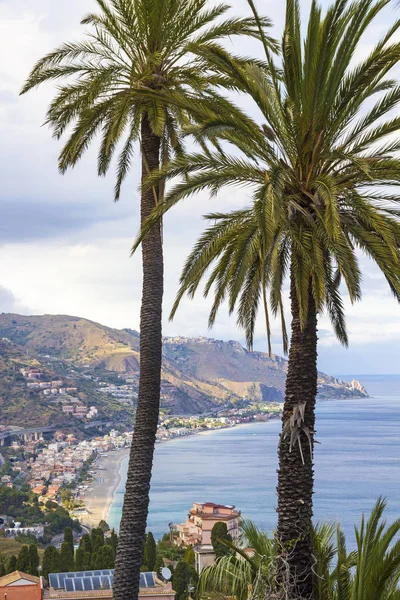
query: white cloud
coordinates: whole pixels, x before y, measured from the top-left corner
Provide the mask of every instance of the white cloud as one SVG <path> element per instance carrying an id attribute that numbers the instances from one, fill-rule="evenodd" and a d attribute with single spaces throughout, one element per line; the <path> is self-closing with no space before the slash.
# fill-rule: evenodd
<path id="1" fill-rule="evenodd" d="M 138 227 L 138 165 L 126 183 L 120 205 L 112 204 L 113 173 L 105 179 L 96 178 L 96 147 L 92 148 L 76 168 L 62 177 L 57 172 L 57 158 L 61 144 L 52 140 L 48 129 L 40 126 L 53 91 L 51 85 L 20 98 L 18 94 L 23 82 L 34 62 L 65 40 L 76 39 L 80 34 L 79 19 L 96 5 L 92 0 L 3 0 L 0 4 L 0 55 L 4 58 L 0 70 L 0 121 L 2 180 L 0 202 L 8 211 L 8 217 L 0 222 L 0 283 L 10 291 L 0 291 L 0 310 L 77 314 L 112 326 L 138 328 L 141 287 L 140 255 L 129 259 L 129 251 Z M 210 302 L 198 294 L 194 301 L 184 300 L 174 322 L 169 324 L 167 318 L 177 287 L 181 266 L 194 241 L 204 226 L 200 215 L 217 207 L 227 209 L 248 204 L 248 191 L 231 189 L 222 193 L 218 199 L 208 200 L 204 194 L 187 201 L 167 217 L 165 228 L 166 278 L 164 328 L 166 334 L 208 334 L 207 323 Z M 336 371 L 335 365 L 355 365 L 370 364 L 367 359 L 354 358 L 362 351 L 364 357 L 373 357 L 377 343 L 383 338 L 393 344 L 400 342 L 399 307 L 386 290 L 386 284 L 376 270 L 365 261 L 365 300 L 353 306 L 346 305 L 351 344 L 351 351 L 339 350 L 326 317 L 321 318 L 320 350 L 325 370 Z M 235 317 L 228 317 L 226 308 L 221 313 L 210 336 L 243 339 L 235 324 Z M 259 0 L 258 7 L 276 22 L 275 36 L 280 37 L 284 10 L 282 0 Z M 380 22 L 365 43 L 361 51 L 366 54 L 383 27 Z M 260 317 L 256 348 L 265 349 L 264 327 Z M 240 14 L 248 14 L 247 0 L 235 0 L 231 3 Z M 394 355 L 390 360 L 388 371 L 399 369 Z M 246 42 L 246 52 L 253 53 L 256 45 Z M 325 366 L 327 351 L 333 359 L 333 364 Z M 274 324 L 275 339 L 279 339 L 279 324 Z M 306 13 L 311 2 L 303 1 L 302 7 Z"/>

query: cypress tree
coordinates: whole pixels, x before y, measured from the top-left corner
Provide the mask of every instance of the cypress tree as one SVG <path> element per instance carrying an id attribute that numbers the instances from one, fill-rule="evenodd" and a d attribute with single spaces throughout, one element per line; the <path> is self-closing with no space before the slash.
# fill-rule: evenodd
<path id="1" fill-rule="evenodd" d="M 102 529 L 100 528 L 93 528 L 91 534 L 92 552 L 93 554 L 99 550 L 104 544 L 104 533 Z"/>
<path id="2" fill-rule="evenodd" d="M 38 576 L 38 569 L 40 562 L 37 545 L 35 544 L 30 544 L 29 547 L 29 554 L 30 570 L 29 572 L 31 575 Z"/>
<path id="3" fill-rule="evenodd" d="M 85 553 L 87 551 L 90 555 L 92 552 L 92 543 L 91 536 L 88 534 L 84 534 L 81 539 L 79 547 L 83 549 Z"/>
<path id="4" fill-rule="evenodd" d="M 194 566 L 195 562 L 195 554 L 192 546 L 190 545 L 186 548 L 185 552 L 183 561 L 184 560 L 188 565 L 189 566 Z"/>
<path id="5" fill-rule="evenodd" d="M 64 542 L 68 543 L 70 546 L 72 553 L 74 553 L 74 544 L 72 528 L 70 527 L 66 527 L 64 530 Z"/>
<path id="6" fill-rule="evenodd" d="M 0 565 L 0 577 L 4 577 L 2 576 L 6 575 L 6 570 L 4 560 L 1 560 Z"/>
<path id="7" fill-rule="evenodd" d="M 190 577 L 189 573 L 189 569 L 187 563 L 183 561 L 179 561 L 175 569 L 172 582 L 173 583 L 173 587 L 176 593 L 175 600 L 188 600 L 188 588 Z"/>
<path id="8" fill-rule="evenodd" d="M 111 532 L 110 538 L 110 543 L 113 549 L 115 556 L 117 552 L 118 540 L 118 536 L 113 529 Z"/>
<path id="9" fill-rule="evenodd" d="M 109 526 L 105 520 L 101 520 L 99 524 L 98 528 L 103 529 L 101 530 L 105 533 L 111 530 Z"/>
<path id="10" fill-rule="evenodd" d="M 16 569 L 16 567 L 17 559 L 15 555 L 11 555 L 7 560 L 5 565 L 6 573 L 7 574 L 14 572 Z"/>
<path id="11" fill-rule="evenodd" d="M 23 545 L 18 555 L 16 563 L 16 570 L 26 573 L 30 574 L 30 563 L 29 550 L 27 545 Z"/>
<path id="12" fill-rule="evenodd" d="M 93 566 L 94 569 L 113 569 L 115 562 L 115 555 L 113 550 L 111 546 L 106 544 L 99 549 L 96 553 L 94 557 Z"/>
<path id="13" fill-rule="evenodd" d="M 155 564 L 157 556 L 156 544 L 152 532 L 149 532 L 146 537 L 145 545 L 144 550 L 143 565 L 147 565 L 149 571 L 153 571 Z"/>
<path id="14" fill-rule="evenodd" d="M 43 556 L 42 567 L 42 574 L 47 580 L 49 573 L 56 573 L 63 572 L 60 566 L 60 554 L 55 547 L 50 545 L 46 549 Z"/>
<path id="15" fill-rule="evenodd" d="M 226 523 L 222 522 L 217 522 L 213 527 L 211 533 L 211 541 L 217 558 L 230 554 L 231 552 L 230 548 L 223 543 L 224 540 L 228 541 L 232 541 L 232 539 L 228 532 Z"/>
<path id="16" fill-rule="evenodd" d="M 86 569 L 85 552 L 83 548 L 79 547 L 76 552 L 75 555 L 75 570 L 78 571 L 85 571 Z"/>
<path id="17" fill-rule="evenodd" d="M 74 554 L 70 546 L 69 542 L 63 542 L 61 546 L 60 555 L 60 572 L 68 572 L 74 570 Z"/>

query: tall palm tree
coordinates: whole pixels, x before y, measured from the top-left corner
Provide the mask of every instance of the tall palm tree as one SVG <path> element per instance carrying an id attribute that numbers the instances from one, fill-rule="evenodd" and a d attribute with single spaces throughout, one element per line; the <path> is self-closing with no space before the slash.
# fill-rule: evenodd
<path id="1" fill-rule="evenodd" d="M 254 191 L 252 204 L 246 211 L 209 215 L 215 222 L 198 241 L 184 268 L 173 314 L 185 292 L 193 296 L 211 264 L 216 263 L 207 281 L 205 295 L 214 290 L 215 298 L 210 317 L 211 325 L 223 300 L 228 297 L 231 311 L 238 310 L 238 323 L 245 328 L 247 340 L 251 345 L 260 294 L 268 286 L 273 312 L 281 310 L 282 283 L 289 277 L 291 305 L 291 339 L 279 451 L 277 536 L 283 564 L 288 564 L 300 598 L 312 597 L 312 567 L 313 459 L 317 381 L 317 315 L 327 310 L 336 335 L 345 346 L 348 342 L 340 285 L 346 286 L 351 303 L 361 298 L 360 251 L 372 259 L 383 273 L 395 297 L 400 300 L 400 197 L 396 191 L 400 182 L 399 137 L 400 117 L 390 114 L 400 103 L 400 85 L 386 75 L 400 60 L 400 44 L 393 39 L 400 26 L 400 20 L 395 21 L 369 55 L 355 67 L 351 65 L 362 36 L 390 0 L 336 0 L 323 17 L 319 4 L 313 0 L 304 41 L 301 32 L 299 0 L 287 0 L 285 27 L 281 45 L 282 64 L 277 64 L 264 41 L 266 69 L 261 65 L 238 63 L 218 49 L 206 49 L 207 57 L 251 98 L 263 116 L 261 124 L 246 115 L 232 117 L 229 111 L 211 118 L 205 114 L 202 125 L 187 130 L 203 141 L 218 138 L 219 147 L 178 158 L 147 181 L 149 185 L 160 177 L 184 176 L 144 224 L 139 240 L 167 209 L 196 191 L 208 189 L 214 194 L 227 185 L 250 186 Z M 257 18 L 253 0 L 248 0 Z"/>
<path id="2" fill-rule="evenodd" d="M 222 110 L 225 101 L 210 87 L 214 84 L 228 84 L 228 80 L 215 76 L 207 61 L 205 49 L 219 47 L 219 41 L 228 36 L 243 35 L 260 38 L 259 28 L 253 18 L 222 18 L 230 6 L 221 4 L 208 8 L 206 0 L 96 0 L 99 12 L 88 14 L 81 23 L 90 27 L 82 41 L 64 44 L 37 62 L 23 88 L 22 94 L 49 80 L 63 81 L 48 109 L 46 123 L 52 128 L 55 138 L 59 138 L 73 125 L 58 160 L 61 173 L 78 162 L 98 133 L 101 139 L 98 157 L 98 175 L 106 175 L 118 147 L 115 200 L 119 200 L 121 186 L 132 164 L 135 145 L 140 147 L 142 179 L 165 163 L 172 152 L 181 153 L 180 127 L 189 123 L 198 103 L 206 102 L 215 110 Z M 155 439 L 159 414 L 162 347 L 163 252 L 161 224 L 156 223 L 142 244 L 143 285 L 140 321 L 140 379 L 136 417 L 121 524 L 115 573 L 114 596 L 116 600 L 131 600 L 138 596 L 139 576 L 149 500 L 149 491 Z M 140 210 L 142 223 L 162 199 L 164 190 L 163 182 L 158 182 L 151 187 L 142 190 Z M 186 101 L 186 108 L 170 102 L 172 98 Z M 262 28 L 270 26 L 269 20 L 263 19 Z"/>

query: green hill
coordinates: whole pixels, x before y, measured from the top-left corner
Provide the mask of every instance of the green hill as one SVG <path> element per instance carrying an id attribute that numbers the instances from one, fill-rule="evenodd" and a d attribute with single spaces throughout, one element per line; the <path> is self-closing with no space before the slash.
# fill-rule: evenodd
<path id="1" fill-rule="evenodd" d="M 109 383 L 120 385 L 131 377 L 131 388 L 136 391 L 140 365 L 140 338 L 137 332 L 129 329 L 117 330 L 82 318 L 60 315 L 26 316 L 11 314 L 0 314 L 0 338 L 7 338 L 9 342 L 2 342 L 3 351 L 0 357 L 1 394 L 6 422 L 14 421 L 19 415 L 27 415 L 30 422 L 37 417 L 37 409 L 43 410 L 48 423 L 58 418 L 65 423 L 62 407 L 45 400 L 36 393 L 27 393 L 26 383 L 19 373 L 24 364 L 39 365 L 46 370 L 46 377 L 63 377 L 70 387 L 78 387 L 80 402 L 98 407 L 100 418 L 130 418 L 133 410 L 110 396 L 99 392 L 99 386 Z M 261 352 L 249 352 L 236 341 L 222 341 L 203 337 L 193 338 L 164 338 L 162 384 L 162 406 L 174 414 L 191 414 L 209 411 L 222 403 L 239 401 L 244 398 L 269 401 L 282 401 L 284 392 L 287 366 L 287 360 L 275 355 L 271 356 Z M 363 397 L 363 391 L 327 375 L 319 373 L 319 393 L 325 397 Z"/>

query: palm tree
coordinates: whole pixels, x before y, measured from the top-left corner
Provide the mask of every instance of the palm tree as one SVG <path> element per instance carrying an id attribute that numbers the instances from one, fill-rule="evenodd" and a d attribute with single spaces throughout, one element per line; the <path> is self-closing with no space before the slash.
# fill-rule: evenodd
<path id="1" fill-rule="evenodd" d="M 400 26 L 400 20 L 395 21 L 367 58 L 353 68 L 352 62 L 361 37 L 390 0 L 338 0 L 323 14 L 317 2 L 313 0 L 304 41 L 301 32 L 299 0 L 287 0 L 285 29 L 281 44 L 282 64 L 277 65 L 264 41 L 266 69 L 261 65 L 240 64 L 218 49 L 206 49 L 207 57 L 253 100 L 262 115 L 262 124 L 244 114 L 239 118 L 226 110 L 223 115 L 204 115 L 203 124 L 187 129 L 203 142 L 218 139 L 218 147 L 180 157 L 149 179 L 147 186 L 159 178 L 183 176 L 146 222 L 138 239 L 173 205 L 197 191 L 208 189 L 214 194 L 227 185 L 251 186 L 254 200 L 248 209 L 227 214 L 213 214 L 208 217 L 216 221 L 198 241 L 184 268 L 174 311 L 185 293 L 192 297 L 210 266 L 216 263 L 207 280 L 205 295 L 214 290 L 214 302 L 210 317 L 211 325 L 222 302 L 228 297 L 231 312 L 237 309 L 239 325 L 243 326 L 250 346 L 261 292 L 268 288 L 273 312 L 281 310 L 282 285 L 289 276 L 291 305 L 291 339 L 279 451 L 277 537 L 283 564 L 289 564 L 299 597 L 308 598 L 312 596 L 312 571 L 313 457 L 317 384 L 317 316 L 327 310 L 337 337 L 346 346 L 348 342 L 340 285 L 346 286 L 351 303 L 361 299 L 360 251 L 365 254 L 381 269 L 395 297 L 400 300 L 400 231 L 397 187 L 400 181 L 399 141 L 400 117 L 389 114 L 400 103 L 400 85 L 386 75 L 400 60 L 400 44 L 392 40 Z M 253 0 L 248 0 L 257 18 Z"/>
<path id="2" fill-rule="evenodd" d="M 315 600 L 398 600 L 400 596 L 398 585 L 400 581 L 400 542 L 397 538 L 400 531 L 400 518 L 388 526 L 382 518 L 386 504 L 381 498 L 376 504 L 367 522 L 363 514 L 359 527 L 355 529 L 356 541 L 356 549 L 348 553 L 346 546 L 346 539 L 339 525 L 324 523 L 316 525 L 312 531 L 314 550 L 313 579 Z M 242 525 L 242 541 L 236 546 L 232 543 L 228 546 L 236 551 L 236 555 L 222 557 L 213 565 L 203 570 L 198 586 L 199 596 L 205 599 L 235 597 L 239 600 L 248 600 L 252 598 L 264 598 L 264 600 L 282 600 L 287 598 L 287 589 L 282 589 L 279 583 L 277 555 L 274 540 L 270 538 L 251 521 L 245 521 Z M 244 550 L 250 547 L 251 553 Z"/>
<path id="3" fill-rule="evenodd" d="M 197 103 L 206 102 L 215 110 L 223 110 L 224 101 L 210 86 L 229 83 L 213 75 L 203 51 L 207 48 L 218 48 L 220 40 L 231 35 L 247 35 L 260 39 L 259 29 L 253 18 L 221 18 L 229 7 L 223 3 L 207 9 L 206 0 L 96 0 L 100 13 L 87 15 L 81 23 L 91 28 L 80 42 L 66 43 L 37 62 L 21 92 L 26 92 L 47 81 L 63 81 L 48 109 L 46 122 L 52 129 L 57 140 L 73 125 L 59 158 L 59 168 L 62 173 L 78 162 L 98 133 L 101 138 L 98 159 L 98 175 L 105 175 L 118 148 L 115 200 L 119 200 L 121 186 L 132 164 L 135 145 L 140 146 L 142 179 L 167 162 L 171 152 L 182 152 L 180 128 L 189 122 Z M 139 586 L 139 576 L 149 500 L 149 493 L 155 438 L 159 414 L 162 343 L 163 254 L 161 224 L 156 223 L 142 244 L 143 285 L 140 321 L 140 380 L 135 424 L 122 517 L 115 573 L 114 598 L 121 600 L 137 598 Z M 164 185 L 160 182 L 141 192 L 141 222 L 145 220 L 163 197 Z M 185 100 L 190 110 L 179 108 L 178 104 L 170 102 L 171 98 Z M 262 28 L 270 26 L 269 20 L 263 19 Z"/>

